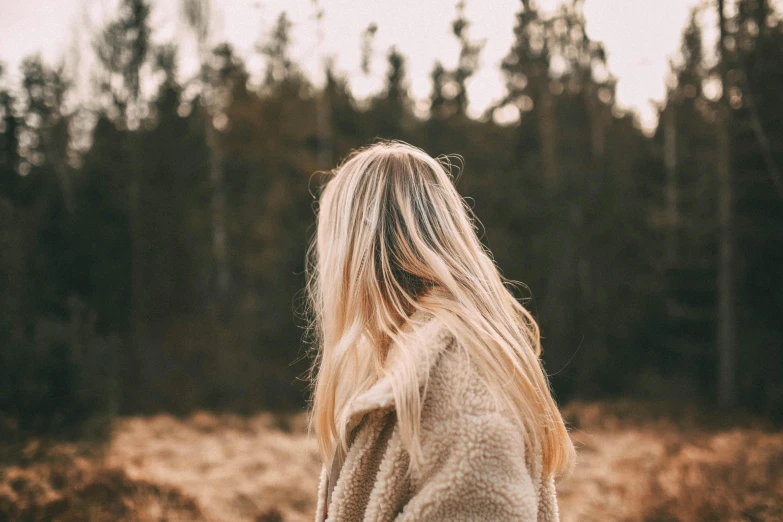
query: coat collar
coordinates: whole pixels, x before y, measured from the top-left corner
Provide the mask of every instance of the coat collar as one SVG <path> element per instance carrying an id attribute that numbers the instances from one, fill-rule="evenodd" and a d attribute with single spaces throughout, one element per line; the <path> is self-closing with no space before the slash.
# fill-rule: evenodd
<path id="1" fill-rule="evenodd" d="M 424 383 L 439 354 L 449 346 L 452 338 L 449 331 L 438 318 L 427 312 L 417 311 L 410 318 L 403 329 L 412 335 L 403 348 L 396 344 L 391 345 L 387 358 L 388 373 L 354 399 L 350 405 L 346 419 L 348 432 L 360 422 L 364 415 L 372 411 L 382 409 L 390 409 L 394 407 L 394 397 L 389 375 L 394 374 L 400 368 L 402 362 L 398 355 L 404 350 L 416 350 L 421 352 L 416 358 L 416 373 L 420 389 Z"/>

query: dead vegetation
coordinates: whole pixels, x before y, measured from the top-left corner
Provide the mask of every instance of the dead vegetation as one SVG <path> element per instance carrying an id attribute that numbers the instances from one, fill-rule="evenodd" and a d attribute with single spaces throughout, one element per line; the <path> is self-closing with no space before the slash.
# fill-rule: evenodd
<path id="1" fill-rule="evenodd" d="M 135 520 L 140 522 L 168 520 L 197 520 L 204 516 L 197 501 L 174 486 L 131 478 L 124 469 L 102 465 L 97 457 L 79 455 L 80 451 L 76 445 L 60 444 L 53 447 L 37 449 L 42 453 L 34 463 L 3 466 L 0 472 L 0 521 L 50 521 L 54 522 Z"/>
<path id="2" fill-rule="evenodd" d="M 303 416 L 282 416 L 265 413 L 250 417 L 201 413 L 182 419 L 166 415 L 120 419 L 110 444 L 98 451 L 82 445 L 64 443 L 46 444 L 33 439 L 19 449 L 19 458 L 0 465 L 0 522 L 7 521 L 207 521 L 295 522 L 312 520 L 319 468 L 314 442 L 306 436 Z M 629 521 L 662 522 L 714 520 L 781 521 L 783 512 L 783 433 L 757 423 L 741 422 L 733 427 L 721 419 L 715 422 L 696 411 L 657 410 L 655 405 L 632 403 L 571 404 L 565 412 L 579 450 L 579 462 L 575 472 L 558 483 L 562 521 Z"/>
<path id="3" fill-rule="evenodd" d="M 731 521 L 771 522 L 783 520 L 783 433 L 750 418 L 733 419 L 734 426 L 724 417 L 690 408 L 674 411 L 670 407 L 622 401 L 610 404 L 572 404 L 564 412 L 574 426 L 572 434 L 580 455 L 576 471 L 558 484 L 562 522 L 602 520 L 658 522 Z"/>

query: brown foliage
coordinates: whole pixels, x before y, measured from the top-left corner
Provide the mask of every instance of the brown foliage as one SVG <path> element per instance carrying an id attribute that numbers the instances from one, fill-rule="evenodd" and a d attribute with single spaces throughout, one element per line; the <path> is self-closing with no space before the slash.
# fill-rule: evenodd
<path id="1" fill-rule="evenodd" d="M 0 521 L 49 521 L 53 522 L 130 520 L 142 522 L 165 520 L 198 520 L 202 518 L 201 509 L 196 501 L 176 487 L 132 478 L 121 468 L 103 467 L 99 458 L 78 456 L 71 445 L 60 445 L 52 448 L 36 462 L 30 465 L 21 464 L 9 465 L 0 470 Z"/>
<path id="2" fill-rule="evenodd" d="M 576 427 L 571 433 L 580 453 L 576 471 L 558 485 L 563 521 L 604 520 L 658 522 L 676 522 L 738 520 L 773 522 L 783 520 L 783 435 L 752 419 L 734 419 L 690 407 L 667 408 L 663 405 L 622 401 L 614 403 L 572 404 L 563 412 Z M 742 427 L 727 427 L 732 421 Z"/>
<path id="3" fill-rule="evenodd" d="M 45 445 L 35 439 L 19 447 L 17 462 L 0 469 L 0 521 L 189 520 L 267 522 L 306 522 L 312 520 L 319 468 L 314 441 L 305 434 L 304 415 L 285 416 L 264 413 L 249 417 L 198 412 L 183 420 L 168 415 L 126 418 L 117 423 L 111 443 L 100 451 L 90 451 L 72 444 Z M 580 455 L 575 472 L 557 483 L 562 522 L 609 521 L 678 522 L 736 520 L 765 522 L 783 520 L 783 434 L 751 419 L 728 419 L 691 407 L 623 401 L 610 403 L 573 403 L 564 410 Z"/>

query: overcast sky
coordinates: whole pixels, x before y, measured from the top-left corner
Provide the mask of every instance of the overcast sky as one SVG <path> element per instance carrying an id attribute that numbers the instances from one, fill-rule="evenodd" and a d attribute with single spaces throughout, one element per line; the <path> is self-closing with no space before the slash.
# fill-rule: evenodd
<path id="1" fill-rule="evenodd" d="M 447 66 L 454 65 L 459 49 L 449 29 L 455 13 L 455 0 L 320 0 L 324 11 L 324 45 L 319 48 L 312 0 L 214 0 L 216 38 L 231 41 L 241 53 L 250 56 L 260 38 L 266 35 L 280 12 L 285 9 L 293 23 L 294 58 L 316 78 L 323 53 L 333 53 L 338 69 L 348 73 L 353 94 L 361 97 L 380 89 L 385 68 L 385 52 L 394 44 L 407 56 L 413 97 L 426 98 L 430 89 L 429 76 L 434 60 L 439 59 Z M 690 10 L 700 0 L 586 0 L 585 9 L 589 37 L 606 43 L 610 71 L 618 78 L 617 98 L 620 105 L 637 111 L 648 130 L 655 124 L 655 111 L 651 101 L 663 99 L 668 62 L 676 54 Z M 0 58 L 14 74 L 22 57 L 40 51 L 46 60 L 53 63 L 77 42 L 87 46 L 90 25 L 100 26 L 112 13 L 117 0 L 0 0 Z M 486 40 L 481 69 L 468 86 L 472 113 L 476 115 L 504 92 L 498 65 L 513 42 L 514 15 L 520 4 L 519 0 L 467 0 L 467 16 L 471 20 L 470 37 Z M 196 63 L 193 50 L 177 21 L 179 0 L 151 0 L 157 40 L 178 39 L 183 48 L 182 74 L 192 73 Z M 375 41 L 375 56 L 370 78 L 360 72 L 360 33 L 373 21 L 379 26 Z M 557 0 L 539 0 L 538 4 L 546 12 L 561 3 Z M 250 70 L 260 70 L 259 64 L 251 59 Z"/>

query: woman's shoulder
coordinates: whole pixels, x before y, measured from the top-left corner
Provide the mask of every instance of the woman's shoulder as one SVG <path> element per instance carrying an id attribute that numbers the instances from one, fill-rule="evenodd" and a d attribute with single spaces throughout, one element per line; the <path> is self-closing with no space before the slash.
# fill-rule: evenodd
<path id="1" fill-rule="evenodd" d="M 493 392 L 495 386 L 484 377 L 465 342 L 444 322 L 437 316 L 417 315 L 424 318 L 416 339 L 422 349 L 418 370 L 422 394 L 422 420 L 438 421 L 450 417 L 481 417 L 483 421 L 495 417 L 508 419 L 507 413 L 495 399 L 500 397 L 499 392 Z"/>
<path id="2" fill-rule="evenodd" d="M 443 330 L 441 334 L 444 345 L 430 369 L 424 395 L 423 414 L 436 418 L 459 416 L 486 416 L 497 412 L 489 386 L 483 378 L 476 364 L 470 357 L 453 333 Z"/>
<path id="3" fill-rule="evenodd" d="M 513 460 L 521 464 L 527 472 L 522 474 L 538 487 L 542 484 L 541 468 L 542 458 L 539 447 L 529 447 L 511 412 L 495 403 L 489 385 L 482 377 L 475 363 L 461 351 L 457 343 L 453 342 L 441 355 L 431 371 L 422 408 L 421 426 L 423 437 L 431 443 L 452 447 L 463 446 L 482 448 L 478 453 L 488 458 L 495 457 L 498 462 Z"/>
<path id="4" fill-rule="evenodd" d="M 510 442 L 524 444 L 524 439 L 512 413 L 501 399 L 500 390 L 495 389 L 494 383 L 488 382 L 475 361 L 451 332 L 442 334 L 446 342 L 430 370 L 424 391 L 421 418 L 423 431 L 445 424 L 454 424 L 460 426 L 460 430 L 476 430 L 484 432 L 493 432 L 495 437 Z"/>

